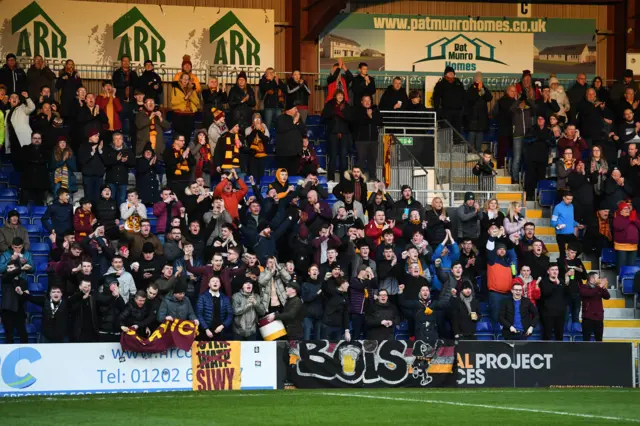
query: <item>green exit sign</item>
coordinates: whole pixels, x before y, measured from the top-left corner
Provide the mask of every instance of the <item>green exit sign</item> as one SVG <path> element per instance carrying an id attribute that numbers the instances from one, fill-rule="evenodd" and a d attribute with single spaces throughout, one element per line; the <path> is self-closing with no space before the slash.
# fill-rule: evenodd
<path id="1" fill-rule="evenodd" d="M 401 144 L 407 146 L 413 146 L 413 137 L 397 137 L 397 138 L 400 143 Z"/>

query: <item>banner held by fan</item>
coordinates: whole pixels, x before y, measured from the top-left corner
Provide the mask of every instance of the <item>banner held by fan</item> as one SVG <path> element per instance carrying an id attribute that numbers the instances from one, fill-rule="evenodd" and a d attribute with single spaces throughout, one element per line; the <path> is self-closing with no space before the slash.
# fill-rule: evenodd
<path id="1" fill-rule="evenodd" d="M 120 341 L 122 349 L 134 352 L 145 353 L 162 353 L 172 348 L 177 347 L 186 351 L 190 350 L 193 343 L 198 332 L 197 327 L 193 321 L 175 319 L 172 321 L 166 320 L 147 338 L 143 338 L 137 335 L 136 331 L 130 328 L 128 332 L 122 332 Z"/>
<path id="2" fill-rule="evenodd" d="M 383 172 L 385 183 L 385 185 L 388 189 L 391 185 L 391 147 L 393 144 L 393 135 L 385 134 L 383 137 Z"/>

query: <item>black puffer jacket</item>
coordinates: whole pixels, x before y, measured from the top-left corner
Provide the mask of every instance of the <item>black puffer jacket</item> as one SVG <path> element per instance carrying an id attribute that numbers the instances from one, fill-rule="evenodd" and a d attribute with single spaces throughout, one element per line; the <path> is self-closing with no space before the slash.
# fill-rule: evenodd
<path id="1" fill-rule="evenodd" d="M 134 167 L 135 165 L 135 154 L 125 147 L 120 150 L 111 147 L 107 147 L 103 155 L 103 160 L 106 167 L 106 178 L 104 182 L 117 185 L 124 185 L 128 184 L 128 178 L 129 168 Z M 123 162 L 117 158 L 119 153 L 127 156 L 127 161 Z"/>
<path id="2" fill-rule="evenodd" d="M 433 97 L 432 101 L 435 108 L 441 110 L 464 110 L 466 98 L 464 86 L 461 81 L 456 77 L 451 83 L 443 77 L 434 87 Z"/>
<path id="3" fill-rule="evenodd" d="M 231 112 L 231 124 L 239 124 L 241 129 L 245 129 L 250 126 L 252 122 L 251 118 L 253 113 L 253 109 L 256 105 L 255 93 L 252 87 L 247 84 L 244 90 L 237 85 L 235 85 L 229 90 L 228 101 Z M 246 102 L 242 102 L 242 100 L 246 95 L 250 95 Z"/>
<path id="4" fill-rule="evenodd" d="M 130 299 L 119 316 L 120 326 L 130 327 L 134 325 L 138 325 L 138 333 L 144 333 L 144 329 L 152 323 L 154 319 L 150 304 L 145 303 L 142 308 L 138 307 L 134 299 Z"/>
<path id="5" fill-rule="evenodd" d="M 100 331 L 111 333 L 117 333 L 120 329 L 120 316 L 125 307 L 124 299 L 119 295 L 116 299 L 112 296 L 108 286 L 104 284 L 102 294 L 104 303 L 98 305 L 98 310 L 99 324 Z"/>
<path id="6" fill-rule="evenodd" d="M 484 86 L 479 90 L 475 85 L 471 85 L 467 91 L 468 109 L 467 118 L 468 116 L 468 130 L 475 132 L 486 132 L 489 128 L 489 120 L 487 103 L 491 101 L 493 97 L 490 90 Z"/>
<path id="7" fill-rule="evenodd" d="M 318 292 L 322 287 L 322 281 L 318 279 L 314 280 L 309 277 L 302 285 L 301 293 L 305 308 L 306 308 L 305 317 L 311 318 L 315 320 L 321 320 L 324 312 L 324 302 L 325 298 L 323 293 L 318 294 Z"/>
<path id="8" fill-rule="evenodd" d="M 367 339 L 380 341 L 387 340 L 394 340 L 394 333 L 395 327 L 400 321 L 399 313 L 395 305 L 388 302 L 384 304 L 378 301 L 376 301 L 365 314 L 365 322 L 367 329 Z M 380 323 L 384 320 L 389 320 L 393 322 L 393 325 L 389 327 L 384 326 Z"/>
<path id="9" fill-rule="evenodd" d="M 93 146 L 89 142 L 85 142 L 80 145 L 78 156 L 78 163 L 84 176 L 101 177 L 105 174 L 105 165 L 102 154 L 100 154 L 98 147 L 93 153 Z"/>

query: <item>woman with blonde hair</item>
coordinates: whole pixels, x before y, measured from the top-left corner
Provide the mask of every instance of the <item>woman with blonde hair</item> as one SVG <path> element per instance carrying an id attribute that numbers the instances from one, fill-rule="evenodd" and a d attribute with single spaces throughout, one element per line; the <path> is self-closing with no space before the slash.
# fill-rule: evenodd
<path id="1" fill-rule="evenodd" d="M 488 237 L 488 230 L 493 224 L 499 228 L 503 227 L 505 216 L 500 210 L 498 200 L 495 198 L 491 198 L 485 202 L 482 215 L 481 224 L 481 244 L 477 247 L 484 247 L 485 244 Z"/>
<path id="2" fill-rule="evenodd" d="M 507 214 L 504 220 L 503 225 L 505 229 L 505 232 L 509 238 L 513 234 L 517 234 L 519 239 L 523 231 L 524 226 L 526 222 L 525 218 L 522 216 L 521 211 L 522 206 L 519 202 L 515 201 L 510 203 L 509 208 L 508 206 Z"/>
<path id="3" fill-rule="evenodd" d="M 431 204 L 431 209 L 426 212 L 427 230 L 426 228 L 427 240 L 434 250 L 442 242 L 445 237 L 447 229 L 450 229 L 450 221 L 442 200 L 440 197 L 433 197 Z"/>

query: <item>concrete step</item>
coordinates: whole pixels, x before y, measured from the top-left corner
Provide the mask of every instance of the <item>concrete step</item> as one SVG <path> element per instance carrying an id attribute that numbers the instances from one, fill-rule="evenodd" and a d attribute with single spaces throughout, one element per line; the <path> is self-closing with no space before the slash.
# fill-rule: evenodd
<path id="1" fill-rule="evenodd" d="M 617 328 L 636 328 L 640 329 L 640 320 L 632 319 L 613 319 L 609 320 L 604 320 L 604 327 Z"/>
<path id="2" fill-rule="evenodd" d="M 523 199 L 523 193 L 521 192 L 510 192 L 506 193 L 500 193 L 496 194 L 496 198 L 500 201 L 511 201 L 509 202 L 516 201 L 521 202 Z"/>
<path id="3" fill-rule="evenodd" d="M 634 320 L 634 308 L 606 308 L 604 311 L 605 320 Z"/>
<path id="4" fill-rule="evenodd" d="M 514 191 L 518 192 L 522 190 L 521 189 L 520 185 L 514 184 L 500 184 L 496 185 L 496 190 L 499 191 Z"/>
<path id="5" fill-rule="evenodd" d="M 544 236 L 542 235 L 549 236 L 554 236 L 555 239 L 556 231 L 553 227 L 549 226 L 539 225 L 541 226 L 536 226 L 535 233 L 536 236 Z"/>
<path id="6" fill-rule="evenodd" d="M 544 219 L 543 218 L 544 213 L 542 209 L 526 208 L 525 213 L 525 218 L 535 223 L 534 220 Z"/>
<path id="7" fill-rule="evenodd" d="M 617 327 L 607 328 L 605 324 L 603 336 L 605 340 L 616 339 L 630 339 L 635 340 L 640 339 L 640 328 L 615 328 Z"/>
<path id="8" fill-rule="evenodd" d="M 617 298 L 613 299 L 614 298 L 607 300 L 603 300 L 603 307 L 606 308 L 625 308 L 626 306 L 626 302 L 624 298 Z"/>
<path id="9" fill-rule="evenodd" d="M 527 222 L 532 222 L 536 227 L 541 226 L 550 226 L 550 218 L 544 217 L 534 218 L 526 217 Z"/>
<path id="10" fill-rule="evenodd" d="M 498 176 L 497 175 L 496 180 L 497 185 L 511 185 L 512 183 L 512 178 L 509 176 Z"/>

